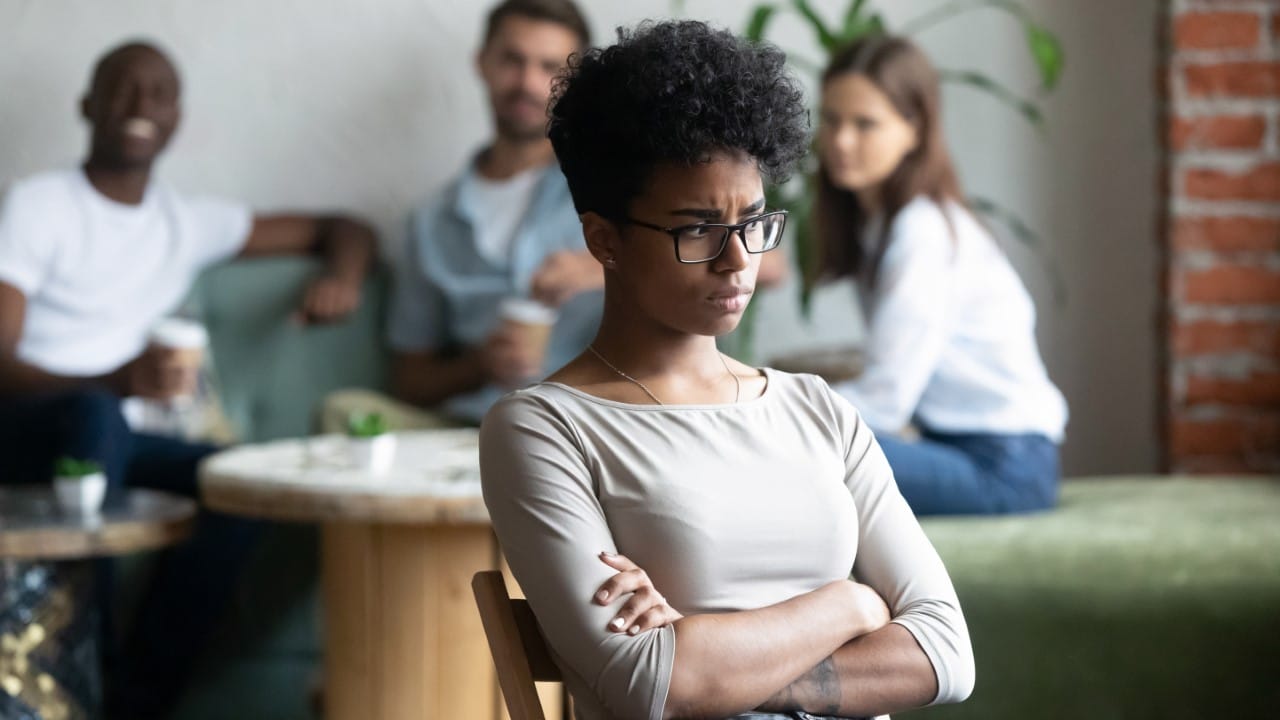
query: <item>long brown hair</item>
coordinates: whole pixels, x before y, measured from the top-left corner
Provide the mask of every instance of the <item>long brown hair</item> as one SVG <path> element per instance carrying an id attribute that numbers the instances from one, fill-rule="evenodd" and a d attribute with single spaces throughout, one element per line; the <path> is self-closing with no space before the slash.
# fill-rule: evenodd
<path id="1" fill-rule="evenodd" d="M 963 196 L 942 134 L 939 92 L 937 74 L 923 52 L 907 39 L 874 34 L 861 39 L 834 55 L 822 77 L 823 88 L 836 77 L 851 73 L 863 75 L 887 96 L 898 113 L 915 127 L 919 145 L 908 153 L 883 184 L 880 202 L 883 220 L 879 238 L 872 253 L 868 253 L 861 240 L 869 219 L 866 210 L 852 191 L 837 187 L 831 180 L 824 163 L 820 161 L 814 209 L 816 231 L 819 242 L 819 265 L 813 279 L 832 279 L 849 276 L 864 279 L 873 287 L 890 239 L 889 229 L 898 212 L 915 197 L 925 195 L 944 207 L 949 200 L 963 205 Z"/>

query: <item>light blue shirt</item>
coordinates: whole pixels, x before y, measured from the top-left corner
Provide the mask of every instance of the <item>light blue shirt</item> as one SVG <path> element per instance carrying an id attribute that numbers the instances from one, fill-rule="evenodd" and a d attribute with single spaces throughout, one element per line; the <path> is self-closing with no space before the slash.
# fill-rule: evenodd
<path id="1" fill-rule="evenodd" d="M 505 263 L 486 258 L 477 248 L 474 229 L 489 209 L 480 204 L 474 189 L 477 178 L 474 162 L 462 175 L 412 216 L 407 252 L 397 268 L 388 324 L 389 343 L 396 350 L 406 352 L 438 351 L 480 345 L 499 324 L 499 305 L 505 297 L 527 297 L 533 275 L 549 255 L 559 251 L 586 250 L 580 222 L 564 178 L 557 165 L 548 165 L 535 185 L 529 207 L 515 234 Z M 562 306 L 550 339 L 544 371 L 552 373 L 581 353 L 597 331 L 603 306 L 602 293 L 593 291 L 579 294 Z M 478 423 L 490 406 L 509 390 L 492 384 L 476 391 L 455 396 L 444 402 L 441 410 L 459 419 Z"/>

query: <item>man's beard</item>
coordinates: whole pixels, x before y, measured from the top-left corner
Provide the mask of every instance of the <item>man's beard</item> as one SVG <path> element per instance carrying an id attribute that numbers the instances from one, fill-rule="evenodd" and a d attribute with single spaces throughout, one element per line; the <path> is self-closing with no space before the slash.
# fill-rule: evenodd
<path id="1" fill-rule="evenodd" d="M 537 104 L 539 99 L 530 97 L 517 91 L 506 96 L 494 109 L 496 130 L 499 136 L 505 139 L 518 142 L 531 142 L 543 139 L 547 136 L 547 121 L 545 117 L 536 123 L 525 123 L 504 114 L 501 109 L 504 106 L 511 106 L 521 99 Z"/>
<path id="2" fill-rule="evenodd" d="M 504 139 L 519 142 L 532 142 L 545 139 L 547 135 L 545 124 L 534 126 L 518 123 L 498 116 L 496 120 L 496 127 L 498 135 Z"/>

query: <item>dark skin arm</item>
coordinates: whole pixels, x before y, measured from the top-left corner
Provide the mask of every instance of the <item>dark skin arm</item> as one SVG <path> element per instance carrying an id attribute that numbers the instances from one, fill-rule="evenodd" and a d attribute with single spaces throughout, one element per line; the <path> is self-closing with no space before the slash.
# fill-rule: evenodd
<path id="1" fill-rule="evenodd" d="M 836 582 L 776 605 L 756 610 L 685 617 L 668 606 L 645 572 L 624 556 L 601 554 L 602 561 L 620 571 L 602 586 L 591 601 L 606 606 L 628 595 L 609 631 L 633 633 L 668 624 L 676 625 L 676 660 L 664 715 L 671 718 L 716 718 L 743 712 L 754 702 L 760 712 L 790 712 L 801 710 L 815 714 L 848 717 L 874 716 L 925 705 L 937 696 L 937 680 L 931 663 L 908 629 L 889 621 L 889 609 L 873 588 L 853 582 Z M 833 641 L 834 651 L 807 671 L 795 669 L 796 661 Z M 760 691 L 789 677 L 796 677 L 770 697 Z"/>
<path id="2" fill-rule="evenodd" d="M 420 407 L 434 406 L 455 395 L 480 388 L 487 382 L 487 375 L 475 352 L 464 352 L 453 355 L 428 351 L 424 352 L 394 352 L 392 360 L 392 386 L 395 396 L 401 400 Z"/>
<path id="3" fill-rule="evenodd" d="M 875 631 L 854 639 L 761 705 L 759 709 L 764 712 L 787 712 L 799 710 L 815 714 L 848 717 L 874 716 L 925 705 L 937 696 L 937 681 L 931 663 L 910 632 L 900 625 L 891 623 Z"/>
<path id="4" fill-rule="evenodd" d="M 315 322 L 331 322 L 341 319 L 359 306 L 361 285 L 372 264 L 376 249 L 376 235 L 367 225 L 344 217 L 324 216 L 277 215 L 256 218 L 248 240 L 239 257 L 316 254 L 324 258 L 325 270 L 306 290 L 300 311 L 304 320 Z"/>
<path id="5" fill-rule="evenodd" d="M 849 581 L 836 581 L 781 603 L 757 609 L 723 613 L 686 616 L 674 622 L 676 645 L 674 662 L 664 714 L 665 718 L 721 718 L 748 711 L 769 701 L 773 695 L 805 675 L 854 638 L 873 632 L 888 623 L 888 611 L 883 601 L 870 587 Z"/>
<path id="6" fill-rule="evenodd" d="M 187 386 L 186 369 L 177 359 L 175 351 L 159 348 L 150 348 L 128 363 L 109 374 L 93 377 L 66 376 L 50 373 L 17 358 L 17 348 L 25 321 L 26 297 L 21 291 L 9 284 L 0 282 L 0 396 L 60 391 L 87 385 L 98 385 L 109 389 L 122 396 L 135 395 L 162 399 L 172 397 Z"/>
<path id="7" fill-rule="evenodd" d="M 540 372 L 542 359 L 521 333 L 504 323 L 481 345 L 452 353 L 431 351 L 415 352 L 394 352 L 392 363 L 392 385 L 395 396 L 403 401 L 422 407 L 434 406 L 456 395 L 476 390 L 491 382 L 513 389 Z"/>

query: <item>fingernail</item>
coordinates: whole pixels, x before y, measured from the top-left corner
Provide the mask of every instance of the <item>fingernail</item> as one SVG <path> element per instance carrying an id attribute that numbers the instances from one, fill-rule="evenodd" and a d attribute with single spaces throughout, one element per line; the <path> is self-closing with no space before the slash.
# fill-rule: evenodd
<path id="1" fill-rule="evenodd" d="M 634 625 L 628 629 L 628 634 L 635 636 L 639 631 L 639 627 Z"/>
<path id="2" fill-rule="evenodd" d="M 618 617 L 610 622 L 609 627 L 615 630 L 619 630 L 623 629 L 624 621 L 622 617 Z"/>
<path id="3" fill-rule="evenodd" d="M 603 551 L 599 554 L 603 557 L 612 558 L 617 556 L 613 553 L 608 551 Z"/>
<path id="4" fill-rule="evenodd" d="M 607 600 L 609 596 L 608 591 L 602 589 L 596 593 L 596 600 L 603 602 Z"/>

